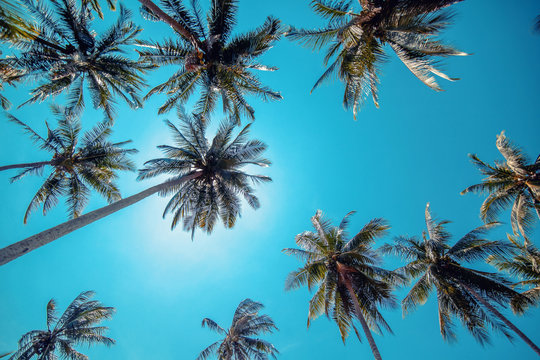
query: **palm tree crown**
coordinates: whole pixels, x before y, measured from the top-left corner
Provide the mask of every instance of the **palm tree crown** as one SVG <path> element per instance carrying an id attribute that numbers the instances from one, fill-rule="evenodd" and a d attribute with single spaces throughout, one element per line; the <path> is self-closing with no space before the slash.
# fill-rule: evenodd
<path id="1" fill-rule="evenodd" d="M 91 290 L 82 293 L 74 299 L 62 315 L 58 318 L 56 314 L 56 303 L 52 298 L 47 305 L 47 314 L 46 318 L 47 330 L 32 330 L 21 337 L 18 350 L 8 360 L 28 360 L 32 358 L 54 360 L 58 358 L 57 353 L 63 358 L 67 359 L 80 360 L 89 359 L 86 355 L 80 353 L 72 347 L 78 345 L 88 345 L 99 343 L 109 346 L 115 344 L 114 340 L 103 335 L 109 328 L 95 325 L 112 317 L 115 309 L 111 307 L 105 307 L 99 302 L 91 299 L 94 294 Z"/>
<path id="2" fill-rule="evenodd" d="M 8 115 L 11 121 L 23 127 L 30 136 L 42 149 L 52 153 L 52 160 L 37 163 L 21 164 L 24 169 L 10 181 L 16 181 L 29 174 L 41 174 L 46 166 L 51 166 L 52 170 L 43 184 L 32 199 L 26 211 L 24 218 L 25 223 L 33 210 L 43 204 L 43 214 L 56 205 L 60 196 L 67 196 L 66 202 L 70 215 L 74 218 L 79 216 L 87 203 L 91 188 L 106 198 L 109 204 L 121 198 L 120 192 L 114 181 L 117 177 L 116 170 L 135 170 L 134 164 L 128 159 L 127 155 L 138 151 L 134 149 L 126 149 L 122 147 L 131 141 L 112 143 L 107 140 L 111 133 L 110 126 L 102 122 L 81 136 L 81 123 L 77 116 L 60 107 L 51 107 L 58 119 L 58 128 L 50 129 L 47 123 L 47 137 L 43 138 L 27 125 L 13 116 Z"/>
<path id="3" fill-rule="evenodd" d="M 402 302 L 402 306 L 404 314 L 415 309 L 418 304 L 424 304 L 432 290 L 436 290 L 437 295 L 440 330 L 444 339 L 451 341 L 457 339 L 453 327 L 453 316 L 458 317 L 479 343 L 489 342 L 489 327 L 500 331 L 510 338 L 507 327 L 490 313 L 491 309 L 485 307 L 491 302 L 505 307 L 513 298 L 517 300 L 514 304 L 514 310 L 518 310 L 527 304 L 528 300 L 511 289 L 508 281 L 498 274 L 481 271 L 465 267 L 459 263 L 482 260 L 491 255 L 506 255 L 510 250 L 509 245 L 496 241 L 492 241 L 482 238 L 487 231 L 499 223 L 486 224 L 469 232 L 452 246 L 449 245 L 450 235 L 443 226 L 449 221 L 435 221 L 432 217 L 428 204 L 425 212 L 427 231 L 422 234 L 422 241 L 416 238 L 398 237 L 393 245 L 387 244 L 380 248 L 383 252 L 396 255 L 411 262 L 397 270 L 411 280 L 419 278 Z M 480 297 L 486 302 L 479 301 Z"/>
<path id="4" fill-rule="evenodd" d="M 492 256 L 488 258 L 488 262 L 496 267 L 498 270 L 507 272 L 521 280 L 513 285 L 514 288 L 526 289 L 522 294 L 538 305 L 540 301 L 540 250 L 531 244 L 527 242 L 523 245 L 519 244 L 516 240 L 509 236 L 510 240 L 516 248 L 517 251 L 511 259 L 499 256 Z"/>
<path id="5" fill-rule="evenodd" d="M 452 16 L 449 12 L 436 12 L 444 7 L 462 0 L 424 0 L 420 1 L 402 0 L 383 1 L 379 0 L 359 0 L 363 11 L 354 13 L 351 0 L 313 0 L 312 5 L 316 13 L 329 21 L 325 28 L 314 30 L 297 29 L 293 27 L 288 31 L 288 37 L 316 50 L 329 46 L 323 63 L 330 65 L 313 87 L 312 91 L 330 77 L 337 73 L 338 77 L 345 82 L 344 105 L 347 109 L 352 108 L 355 119 L 358 108 L 370 94 L 378 108 L 378 88 L 380 67 L 386 58 L 383 46 L 387 43 L 410 71 L 426 85 L 437 91 L 441 91 L 432 73 L 448 80 L 453 80 L 434 67 L 433 56 L 467 55 L 440 42 L 434 37 L 449 24 Z"/>
<path id="6" fill-rule="evenodd" d="M 139 51 L 142 60 L 157 65 L 180 65 L 180 69 L 165 82 L 153 88 L 146 97 L 156 93 L 166 92 L 170 97 L 158 111 L 163 114 L 177 104 L 183 104 L 199 86 L 202 95 L 196 105 L 196 112 L 205 115 L 212 111 L 220 95 L 222 100 L 224 111 L 230 113 L 239 124 L 242 112 L 253 119 L 255 110 L 245 101 L 244 95 L 251 94 L 267 99 L 282 99 L 280 94 L 262 85 L 256 76 L 250 72 L 250 69 L 272 71 L 277 68 L 263 66 L 256 59 L 271 48 L 281 35 L 280 21 L 269 17 L 263 25 L 253 31 L 231 38 L 232 30 L 236 21 L 237 0 L 212 0 L 207 16 L 208 22 L 206 27 L 201 20 L 202 16 L 197 0 L 192 1 L 193 9 L 189 11 L 180 1 L 160 0 L 163 8 L 180 36 L 178 40 L 167 40 L 163 43 L 139 42 L 144 49 Z M 156 15 L 146 8 L 149 17 L 156 19 Z M 185 31 L 181 33 L 177 30 L 180 26 Z"/>
<path id="7" fill-rule="evenodd" d="M 318 287 L 309 304 L 308 322 L 324 313 L 336 320 L 343 342 L 352 326 L 360 340 L 360 336 L 353 324 L 352 317 L 357 316 L 361 322 L 373 350 L 370 328 L 380 333 L 382 329 L 391 330 L 379 311 L 378 306 L 395 307 L 395 300 L 392 293 L 393 285 L 400 282 L 400 276 L 377 266 L 382 262 L 377 252 L 371 248 L 376 238 L 383 236 L 389 227 L 384 220 L 379 218 L 371 220 L 356 235 L 349 239 L 346 230 L 351 212 L 344 217 L 339 226 L 332 226 L 330 222 L 322 217 L 322 213 L 319 209 L 311 220 L 316 232 L 306 231 L 296 236 L 296 243 L 301 249 L 283 249 L 283 253 L 296 256 L 305 262 L 304 266 L 289 274 L 285 287 L 292 290 L 306 284 L 309 288 Z"/>
<path id="8" fill-rule="evenodd" d="M 270 333 L 277 328 L 271 318 L 267 315 L 259 315 L 259 311 L 264 307 L 261 303 L 255 302 L 250 299 L 244 299 L 238 306 L 233 317 L 232 323 L 229 329 L 225 330 L 212 320 L 208 318 L 203 319 L 202 326 L 205 326 L 225 337 L 220 340 L 215 342 L 202 351 L 196 360 L 205 360 L 215 353 L 218 360 L 243 360 L 254 359 L 265 360 L 269 359 L 269 355 L 274 358 L 279 352 L 272 344 L 262 339 L 252 337 L 262 333 Z"/>
<path id="9" fill-rule="evenodd" d="M 473 185 L 463 190 L 461 194 L 470 192 L 485 193 L 489 194 L 480 209 L 481 218 L 485 221 L 495 221 L 499 212 L 513 204 L 511 212 L 511 224 L 515 235 L 520 233 L 527 239 L 535 219 L 534 210 L 540 219 L 540 154 L 533 164 L 522 151 L 507 139 L 503 131 L 497 138 L 496 147 L 504 157 L 505 162 L 496 161 L 494 165 L 487 164 L 482 161 L 474 154 L 469 156 L 482 174 L 486 176 L 482 183 Z"/>
<path id="10" fill-rule="evenodd" d="M 126 45 L 131 45 L 141 29 L 129 20 L 130 11 L 121 5 L 118 21 L 99 37 L 90 28 L 92 16 L 87 4 L 77 7 L 75 0 L 51 0 L 52 12 L 43 3 L 30 0 L 22 0 L 39 23 L 39 36 L 33 40 L 16 42 L 24 50 L 21 55 L 13 59 L 8 59 L 13 66 L 24 72 L 22 79 L 44 78 L 44 82 L 31 92 L 32 96 L 27 102 L 41 101 L 52 95 L 68 90 L 69 109 L 80 111 L 84 105 L 83 88 L 86 79 L 94 107 L 103 109 L 110 122 L 114 120 L 113 95 L 121 96 L 132 108 L 143 106 L 137 94 L 144 85 L 142 74 L 150 67 L 121 55 Z"/>
<path id="11" fill-rule="evenodd" d="M 252 208 L 256 209 L 261 205 L 250 184 L 272 181 L 269 176 L 249 174 L 242 170 L 245 166 L 254 165 L 265 167 L 270 166 L 270 161 L 261 157 L 267 146 L 260 140 L 247 140 L 250 125 L 246 126 L 233 138 L 233 131 L 236 125 L 234 120 L 228 120 L 221 123 L 215 136 L 211 142 L 205 139 L 206 123 L 200 115 L 189 116 L 179 108 L 178 115 L 181 121 L 180 129 L 167 120 L 166 122 L 173 134 L 175 146 L 164 145 L 158 146 L 167 157 L 149 160 L 140 171 L 139 180 L 165 174 L 174 176 L 168 182 L 173 182 L 188 176 L 195 176 L 191 179 L 167 188 L 160 193 L 163 195 L 174 194 L 165 209 L 164 214 L 173 213 L 172 228 L 183 218 L 184 230 L 192 230 L 192 237 L 197 226 L 210 234 L 216 221 L 220 217 L 225 226 L 231 228 L 240 214 L 241 204 L 239 196 L 243 197 Z"/>

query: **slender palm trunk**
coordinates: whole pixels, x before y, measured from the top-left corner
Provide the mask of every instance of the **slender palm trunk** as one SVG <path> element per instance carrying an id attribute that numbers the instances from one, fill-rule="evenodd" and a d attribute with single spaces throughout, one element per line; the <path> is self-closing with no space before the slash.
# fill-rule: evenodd
<path id="1" fill-rule="evenodd" d="M 509 327 L 511 329 L 524 341 L 540 356 L 540 348 L 535 344 L 519 329 L 505 317 L 494 307 L 490 303 L 474 290 L 468 286 L 461 282 L 460 281 L 460 285 L 464 288 L 475 298 L 480 302 Z"/>
<path id="2" fill-rule="evenodd" d="M 150 0 L 139 0 L 139 2 L 145 6 L 153 12 L 157 16 L 162 20 L 187 39 L 199 50 L 201 50 L 202 46 L 201 42 L 187 29 L 170 16 L 168 15 Z"/>
<path id="3" fill-rule="evenodd" d="M 337 261 L 337 266 L 340 277 L 347 289 L 353 302 L 357 316 L 360 322 L 369 344 L 372 352 L 376 360 L 382 360 L 380 353 L 376 345 L 370 329 L 364 317 L 350 279 L 348 273 L 348 272 L 344 266 Z"/>
<path id="4" fill-rule="evenodd" d="M 156 193 L 194 178 L 200 176 L 199 172 L 186 175 L 179 179 L 167 182 L 154 186 L 139 193 L 123 199 L 101 208 L 75 218 L 56 226 L 1 249 L 0 250 L 0 266 L 5 264 L 27 253 L 51 242 L 76 230 L 138 202 Z"/>
<path id="5" fill-rule="evenodd" d="M 49 165 L 53 162 L 49 161 L 42 161 L 44 162 L 25 163 L 9 165 L 4 166 L 0 166 L 0 171 L 2 171 L 12 169 L 21 168 L 32 167 Z"/>

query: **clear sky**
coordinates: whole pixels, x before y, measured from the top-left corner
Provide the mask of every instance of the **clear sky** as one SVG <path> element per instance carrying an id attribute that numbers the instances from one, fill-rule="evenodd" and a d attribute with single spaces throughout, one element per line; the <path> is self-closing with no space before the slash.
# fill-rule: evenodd
<path id="1" fill-rule="evenodd" d="M 500 158 L 494 142 L 502 130 L 532 158 L 540 151 L 540 35 L 532 32 L 533 19 L 540 13 L 540 1 L 526 0 L 514 6 L 507 1 L 467 1 L 452 7 L 457 13 L 455 24 L 442 35 L 445 40 L 473 56 L 445 59 L 443 69 L 462 80 L 452 83 L 440 81 L 446 92 L 436 93 L 419 82 L 392 53 L 383 68 L 380 89 L 380 110 L 368 102 L 355 121 L 342 107 L 343 84 L 335 81 L 309 94 L 310 89 L 323 70 L 322 55 L 283 39 L 264 56 L 264 64 L 280 67 L 277 72 L 260 74 L 264 83 L 283 94 L 283 101 L 266 103 L 249 98 L 257 113 L 251 136 L 269 144 L 267 155 L 274 165 L 259 171 L 275 180 L 256 189 L 262 205 L 257 212 L 244 205 L 243 215 L 233 230 L 225 230 L 220 224 L 210 237 L 197 231 L 194 241 L 179 228 L 170 232 L 170 218 L 161 219 L 166 199 L 155 196 L 54 242 L 0 268 L 0 352 L 15 350 L 17 341 L 26 331 L 45 328 L 45 305 L 54 296 L 62 311 L 80 291 L 96 290 L 96 298 L 118 310 L 112 321 L 105 322 L 117 344 L 109 349 L 102 345 L 80 350 L 94 359 L 195 359 L 201 350 L 218 339 L 218 335 L 200 327 L 202 318 L 209 317 L 228 328 L 237 304 L 246 297 L 263 303 L 280 330 L 265 337 L 280 350 L 280 359 L 372 359 L 368 344 L 351 336 L 344 347 L 335 324 L 322 316 L 305 329 L 310 295 L 306 288 L 286 293 L 283 289 L 287 274 L 302 264 L 280 252 L 283 248 L 295 246 L 294 235 L 311 228 L 310 217 L 320 208 L 337 223 L 349 210 L 357 210 L 349 230 L 357 231 L 373 217 L 384 217 L 392 224 L 391 234 L 380 243 L 400 234 L 420 235 L 424 228 L 424 208 L 428 200 L 439 219 L 453 220 L 448 227 L 456 239 L 481 223 L 478 214 L 483 198 L 475 195 L 460 196 L 458 192 L 482 178 L 466 155 L 471 152 L 490 162 Z M 482 347 L 460 326 L 458 343 L 444 343 L 439 333 L 434 297 L 403 320 L 400 309 L 383 311 L 395 334 L 374 335 L 384 359 L 532 359 L 536 356 L 519 338 L 512 343 L 494 333 L 491 346 Z M 42 180 L 32 176 L 10 185 L 14 172 L 1 172 L 0 248 L 64 221 L 67 214 L 62 203 L 45 217 L 36 211 L 26 226 L 22 224 L 23 213 Z M 156 108 L 165 101 L 165 95 L 154 95 L 139 111 L 120 106 L 112 139 L 118 141 L 130 139 L 140 152 L 134 157 L 138 166 L 159 155 L 156 145 L 172 143 L 162 119 L 174 120 L 174 111 L 159 117 Z M 286 24 L 309 28 L 322 24 L 305 0 L 276 0 L 267 2 L 240 0 L 237 32 L 261 25 L 267 15 L 277 16 Z M 35 149 L 21 129 L 4 118 L 0 120 L 0 165 L 48 160 L 47 154 Z M 46 103 L 11 110 L 13 114 L 43 133 L 45 119 L 54 122 Z M 166 24 L 143 21 L 138 14 L 138 1 L 125 2 L 135 11 L 135 19 L 144 29 L 140 38 L 157 40 L 174 34 Z M 520 318 L 506 311 L 509 318 L 538 344 L 540 311 L 536 308 Z M 158 183 L 160 179 L 137 182 L 135 173 L 123 173 L 119 182 L 124 197 Z M 6 89 L 5 94 L 16 106 L 27 98 L 30 86 Z M 148 75 L 148 84 L 156 85 L 177 69 L 166 66 Z M 84 128 L 90 128 L 103 116 L 88 106 L 83 117 Z M 500 218 L 505 224 L 491 235 L 502 240 L 510 229 L 508 212 Z M 106 202 L 94 195 L 86 211 L 103 206 Z M 385 265 L 392 269 L 401 263 L 390 257 Z M 532 237 L 540 245 L 540 229 Z M 401 301 L 407 288 L 396 292 Z M 117 15 L 105 13 L 109 22 Z M 213 126 L 221 119 L 215 114 Z"/>

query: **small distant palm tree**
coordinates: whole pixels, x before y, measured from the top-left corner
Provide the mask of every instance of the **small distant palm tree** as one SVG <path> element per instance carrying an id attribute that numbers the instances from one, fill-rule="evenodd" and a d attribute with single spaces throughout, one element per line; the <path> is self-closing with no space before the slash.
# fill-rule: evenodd
<path id="1" fill-rule="evenodd" d="M 268 360 L 270 355 L 274 360 L 279 352 L 272 344 L 255 336 L 261 333 L 270 333 L 277 328 L 271 318 L 267 315 L 259 315 L 259 311 L 264 307 L 261 303 L 255 302 L 250 299 L 245 299 L 240 303 L 235 312 L 230 328 L 226 330 L 221 327 L 215 322 L 208 318 L 203 319 L 202 326 L 206 326 L 221 335 L 226 336 L 222 339 L 215 342 L 202 351 L 197 358 L 197 360 L 206 360 L 213 354 L 217 354 L 217 359 L 222 360 L 246 360 L 251 359 Z"/>
<path id="2" fill-rule="evenodd" d="M 178 71 L 165 82 L 153 88 L 146 97 L 156 93 L 168 93 L 169 99 L 159 109 L 159 113 L 167 112 L 176 105 L 185 103 L 198 86 L 202 95 L 196 105 L 196 112 L 205 116 L 215 108 L 217 100 L 221 96 L 224 111 L 231 114 L 239 124 L 242 112 L 254 120 L 254 110 L 246 101 L 244 96 L 250 94 L 258 96 L 265 100 L 270 99 L 282 99 L 280 94 L 261 84 L 259 80 L 250 70 L 273 71 L 277 69 L 260 64 L 257 59 L 278 41 L 282 33 L 280 21 L 269 17 L 264 24 L 255 30 L 232 38 L 232 30 L 236 22 L 237 0 L 212 0 L 207 17 L 207 27 L 202 21 L 202 15 L 197 0 L 191 1 L 191 11 L 179 1 L 165 0 L 160 1 L 162 9 L 149 0 L 140 0 L 150 18 L 162 20 L 169 24 L 179 35 L 179 40 L 167 40 L 162 43 L 138 42 L 145 49 L 139 51 L 142 60 L 155 65 L 180 65 Z"/>
<path id="3" fill-rule="evenodd" d="M 122 56 L 123 48 L 134 43 L 135 38 L 142 29 L 129 20 L 131 12 L 121 5 L 118 21 L 99 37 L 90 28 L 92 16 L 87 4 L 77 7 L 75 0 L 56 0 L 51 2 L 53 11 L 49 10 L 44 3 L 31 0 L 21 0 L 38 22 L 39 36 L 31 40 L 23 40 L 14 42 L 24 50 L 21 55 L 6 61 L 24 74 L 17 79 L 44 79 L 43 83 L 31 91 L 31 98 L 24 103 L 42 101 L 51 96 L 68 90 L 68 109 L 79 112 L 84 106 L 83 88 L 86 80 L 94 107 L 103 109 L 110 122 L 114 121 L 114 95 L 121 96 L 129 106 L 136 108 L 142 106 L 138 93 L 145 84 L 142 76 L 149 66 Z"/>
<path id="4" fill-rule="evenodd" d="M 97 326 L 101 321 L 111 319 L 115 309 L 111 307 L 105 307 L 99 301 L 91 300 L 94 294 L 91 290 L 82 293 L 74 299 L 62 315 L 58 318 L 56 312 L 56 303 L 52 298 L 47 305 L 47 315 L 46 320 L 47 330 L 32 330 L 21 337 L 18 350 L 8 360 L 29 360 L 33 358 L 40 359 L 57 359 L 57 354 L 66 359 L 88 359 L 87 356 L 75 350 L 73 346 L 82 345 L 104 344 L 108 346 L 115 344 L 115 340 L 103 335 L 109 328 L 102 326 Z"/>
<path id="5" fill-rule="evenodd" d="M 57 106 L 51 108 L 58 119 L 58 128 L 50 129 L 47 123 L 47 138 L 42 137 L 27 125 L 12 115 L 8 115 L 9 119 L 16 124 L 22 126 L 40 148 L 52 153 L 52 159 L 38 162 L 0 166 L 0 171 L 19 168 L 23 169 L 19 174 L 11 178 L 11 182 L 16 181 L 29 174 L 37 174 L 41 175 L 46 167 L 50 167 L 51 171 L 47 178 L 32 199 L 24 216 L 24 223 L 26 223 L 31 212 L 42 205 L 44 214 L 58 203 L 58 197 L 67 196 L 66 203 L 71 217 L 75 218 L 79 216 L 87 203 L 91 188 L 106 198 L 109 204 L 122 198 L 115 182 L 117 176 L 116 171 L 121 170 L 135 171 L 135 166 L 126 156 L 138 151 L 134 149 L 124 149 L 123 146 L 131 142 L 110 143 L 107 139 L 111 134 L 111 127 L 102 122 L 81 136 L 81 124 L 78 117 Z"/>
<path id="6" fill-rule="evenodd" d="M 458 80 L 449 77 L 436 68 L 432 59 L 436 56 L 468 55 L 440 42 L 434 38 L 452 21 L 452 14 L 438 10 L 462 0 L 424 0 L 420 1 L 402 0 L 389 1 L 373 0 L 359 0 L 362 10 L 356 13 L 351 0 L 312 0 L 312 7 L 317 14 L 328 20 L 327 27 L 314 30 L 297 29 L 293 27 L 289 30 L 287 36 L 314 50 L 329 46 L 323 61 L 325 65 L 331 64 L 315 84 L 312 91 L 323 82 L 336 74 L 341 81 L 345 82 L 345 91 L 342 104 L 348 109 L 352 108 L 355 119 L 358 109 L 370 94 L 376 106 L 379 107 L 378 96 L 379 71 L 386 58 L 384 45 L 388 44 L 409 70 L 426 85 L 437 91 L 442 91 L 432 74 L 448 80 Z"/>
<path id="7" fill-rule="evenodd" d="M 284 249 L 285 254 L 294 255 L 305 262 L 305 265 L 296 271 L 290 273 L 285 286 L 286 290 L 297 288 L 306 284 L 310 290 L 314 287 L 319 287 L 309 303 L 308 323 L 324 313 L 336 320 L 343 342 L 352 326 L 359 340 L 360 336 L 352 321 L 352 317 L 357 317 L 367 338 L 375 359 L 382 359 L 371 333 L 371 329 L 380 333 L 383 328 L 391 332 L 390 328 L 378 310 L 378 306 L 396 307 L 395 299 L 392 293 L 393 286 L 401 282 L 401 276 L 377 266 L 383 261 L 372 247 L 374 240 L 384 235 L 389 227 L 383 219 L 373 219 L 349 240 L 346 230 L 351 212 L 345 216 L 338 227 L 331 226 L 330 222 L 322 217 L 322 213 L 319 209 L 311 219 L 316 232 L 306 231 L 296 236 L 296 242 L 302 249 Z"/>
<path id="8" fill-rule="evenodd" d="M 522 234 L 527 241 L 531 228 L 535 221 L 534 210 L 540 219 L 540 154 L 534 163 L 530 163 L 525 154 L 508 140 L 503 131 L 497 138 L 496 146 L 505 159 L 505 163 L 496 161 L 494 165 L 487 164 L 480 160 L 476 154 L 469 155 L 472 161 L 486 178 L 480 183 L 464 189 L 461 194 L 472 192 L 489 194 L 480 209 L 480 216 L 486 222 L 495 221 L 500 211 L 512 206 L 511 215 L 511 224 L 515 235 Z"/>
<path id="9" fill-rule="evenodd" d="M 398 237 L 395 244 L 386 244 L 381 249 L 382 253 L 393 254 L 411 262 L 397 270 L 410 280 L 418 279 L 402 302 L 403 313 L 406 314 L 418 305 L 426 302 L 432 290 L 436 290 L 437 296 L 440 329 L 443 339 L 451 341 L 456 339 L 452 317 L 458 317 L 477 341 L 483 344 L 489 341 L 488 327 L 498 330 L 509 338 L 508 328 L 512 330 L 521 338 L 540 356 L 540 349 L 521 331 L 497 310 L 496 305 L 506 306 L 512 301 L 513 311 L 522 311 L 531 301 L 510 288 L 510 283 L 498 274 L 481 271 L 463 266 L 461 262 L 484 260 L 491 255 L 507 255 L 510 251 L 510 246 L 498 241 L 492 241 L 482 238 L 487 231 L 499 223 L 488 223 L 469 232 L 452 246 L 448 244 L 450 237 L 444 226 L 448 221 L 434 221 L 427 203 L 425 215 L 427 228 L 422 240 L 414 238 Z"/>
<path id="10" fill-rule="evenodd" d="M 175 146 L 164 145 L 159 146 L 167 157 L 148 161 L 144 169 L 140 170 L 139 180 L 162 175 L 172 175 L 168 180 L 138 193 L 27 238 L 0 250 L 0 266 L 54 240 L 157 193 L 164 195 L 173 194 L 163 214 L 173 213 L 172 229 L 182 220 L 184 229 L 190 231 L 192 238 L 196 227 L 210 233 L 220 218 L 226 227 L 232 228 L 240 214 L 242 196 L 252 208 L 257 209 L 260 205 L 259 199 L 254 194 L 254 190 L 251 185 L 271 181 L 269 176 L 248 174 L 244 167 L 252 165 L 264 167 L 270 166 L 270 161 L 261 156 L 267 146 L 259 140 L 248 140 L 250 125 L 245 126 L 235 137 L 233 135 L 236 124 L 234 120 L 229 120 L 222 123 L 212 141 L 208 141 L 205 136 L 206 122 L 198 115 L 189 116 L 179 110 L 181 125 L 180 129 L 167 120 L 166 123 L 173 133 Z"/>
<path id="11" fill-rule="evenodd" d="M 538 305 L 540 301 L 540 251 L 536 247 L 529 243 L 522 245 L 515 239 L 508 235 L 510 240 L 518 251 L 510 259 L 505 257 L 495 256 L 488 258 L 488 263 L 495 266 L 498 270 L 507 272 L 513 276 L 523 280 L 513 284 L 513 288 L 526 289 L 522 294 Z"/>

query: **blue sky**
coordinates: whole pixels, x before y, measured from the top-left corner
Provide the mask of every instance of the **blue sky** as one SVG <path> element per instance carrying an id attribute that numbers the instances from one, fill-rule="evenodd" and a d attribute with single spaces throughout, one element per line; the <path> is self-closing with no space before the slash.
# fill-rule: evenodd
<path id="1" fill-rule="evenodd" d="M 496 135 L 503 131 L 532 158 L 539 154 L 540 35 L 532 32 L 533 19 L 540 13 L 539 1 L 526 0 L 509 9 L 508 2 L 496 0 L 490 3 L 468 0 L 453 7 L 457 14 L 455 24 L 442 34 L 444 39 L 472 56 L 445 59 L 443 69 L 460 82 L 439 81 L 446 92 L 436 93 L 419 82 L 392 53 L 382 69 L 379 110 L 368 101 L 355 122 L 341 104 L 343 85 L 336 81 L 326 84 L 310 95 L 309 91 L 323 70 L 322 55 L 283 39 L 264 56 L 264 64 L 280 67 L 277 72 L 260 74 L 264 83 L 283 94 L 283 101 L 267 103 L 248 98 L 257 112 L 251 135 L 268 143 L 267 157 L 273 161 L 272 167 L 256 171 L 272 177 L 274 182 L 256 188 L 262 205 L 257 212 L 244 205 L 242 217 L 230 231 L 219 226 L 210 237 L 197 231 L 194 241 L 179 228 L 170 232 L 170 218 L 161 219 L 166 199 L 155 196 L 73 233 L 0 268 L 0 352 L 14 350 L 19 337 L 28 330 L 45 328 L 45 304 L 54 296 L 62 310 L 81 291 L 96 290 L 96 298 L 118 310 L 114 318 L 106 323 L 117 344 L 110 348 L 99 346 L 80 350 L 94 359 L 193 359 L 219 336 L 199 326 L 205 316 L 228 328 L 237 304 L 247 297 L 265 304 L 264 312 L 273 318 L 280 331 L 265 337 L 280 350 L 280 359 L 355 359 L 372 357 L 368 344 L 350 336 L 344 347 L 335 324 L 321 316 L 306 330 L 307 308 L 310 295 L 306 288 L 286 293 L 283 288 L 287 274 L 301 265 L 297 260 L 281 253 L 281 249 L 294 246 L 294 235 L 311 228 L 310 217 L 320 208 L 337 223 L 349 210 L 357 210 L 350 227 L 352 233 L 374 217 L 385 217 L 393 227 L 385 241 L 398 234 L 419 235 L 424 229 L 424 208 L 428 200 L 438 218 L 453 220 L 448 227 L 456 239 L 482 223 L 477 214 L 483 199 L 475 195 L 460 196 L 458 192 L 482 178 L 466 156 L 472 152 L 489 162 L 500 158 L 495 146 Z M 519 338 L 512 343 L 494 333 L 491 346 L 482 347 L 461 327 L 457 344 L 444 343 L 439 333 L 435 299 L 431 299 L 403 320 L 400 309 L 383 311 L 395 334 L 374 335 L 384 359 L 456 359 L 532 359 L 534 354 Z M 3 205 L 0 209 L 0 248 L 66 220 L 63 204 L 44 217 L 37 211 L 26 226 L 22 224 L 24 210 L 40 183 L 39 177 L 29 177 L 10 185 L 11 172 L 0 173 Z M 174 111 L 159 117 L 156 108 L 165 101 L 165 95 L 154 95 L 139 111 L 120 106 L 112 140 L 132 139 L 139 152 L 134 158 L 140 168 L 145 160 L 160 156 L 156 145 L 172 143 L 162 119 L 174 120 Z M 237 31 L 249 30 L 263 23 L 268 14 L 279 18 L 286 24 L 309 28 L 323 24 L 311 11 L 308 0 L 276 0 L 263 7 L 259 1 L 240 0 Z M 0 120 L 0 165 L 47 160 L 47 154 L 35 149 L 20 129 L 5 119 Z M 45 120 L 54 121 L 46 103 L 14 109 L 10 112 L 43 133 Z M 540 310 L 536 309 L 519 318 L 506 311 L 506 315 L 538 344 Z M 157 39 L 174 34 L 165 24 L 146 22 L 139 17 L 135 0 L 128 2 L 143 30 L 141 39 Z M 124 197 L 158 183 L 160 179 L 137 182 L 135 173 L 123 173 L 119 182 Z M 26 99 L 30 86 L 20 86 L 3 92 L 16 106 Z M 165 67 L 148 75 L 149 85 L 156 85 L 176 69 Z M 82 119 L 88 129 L 103 117 L 88 106 Z M 506 223 L 491 235 L 501 240 L 510 229 L 508 212 L 500 218 Z M 86 211 L 103 206 L 105 202 L 94 195 Z M 398 259 L 388 258 L 385 265 L 391 269 L 400 265 Z M 408 289 L 402 289 L 395 294 L 401 300 Z M 222 116 L 216 112 L 211 130 Z M 538 229 L 532 239 L 540 242 Z M 106 13 L 109 22 L 117 15 Z"/>

